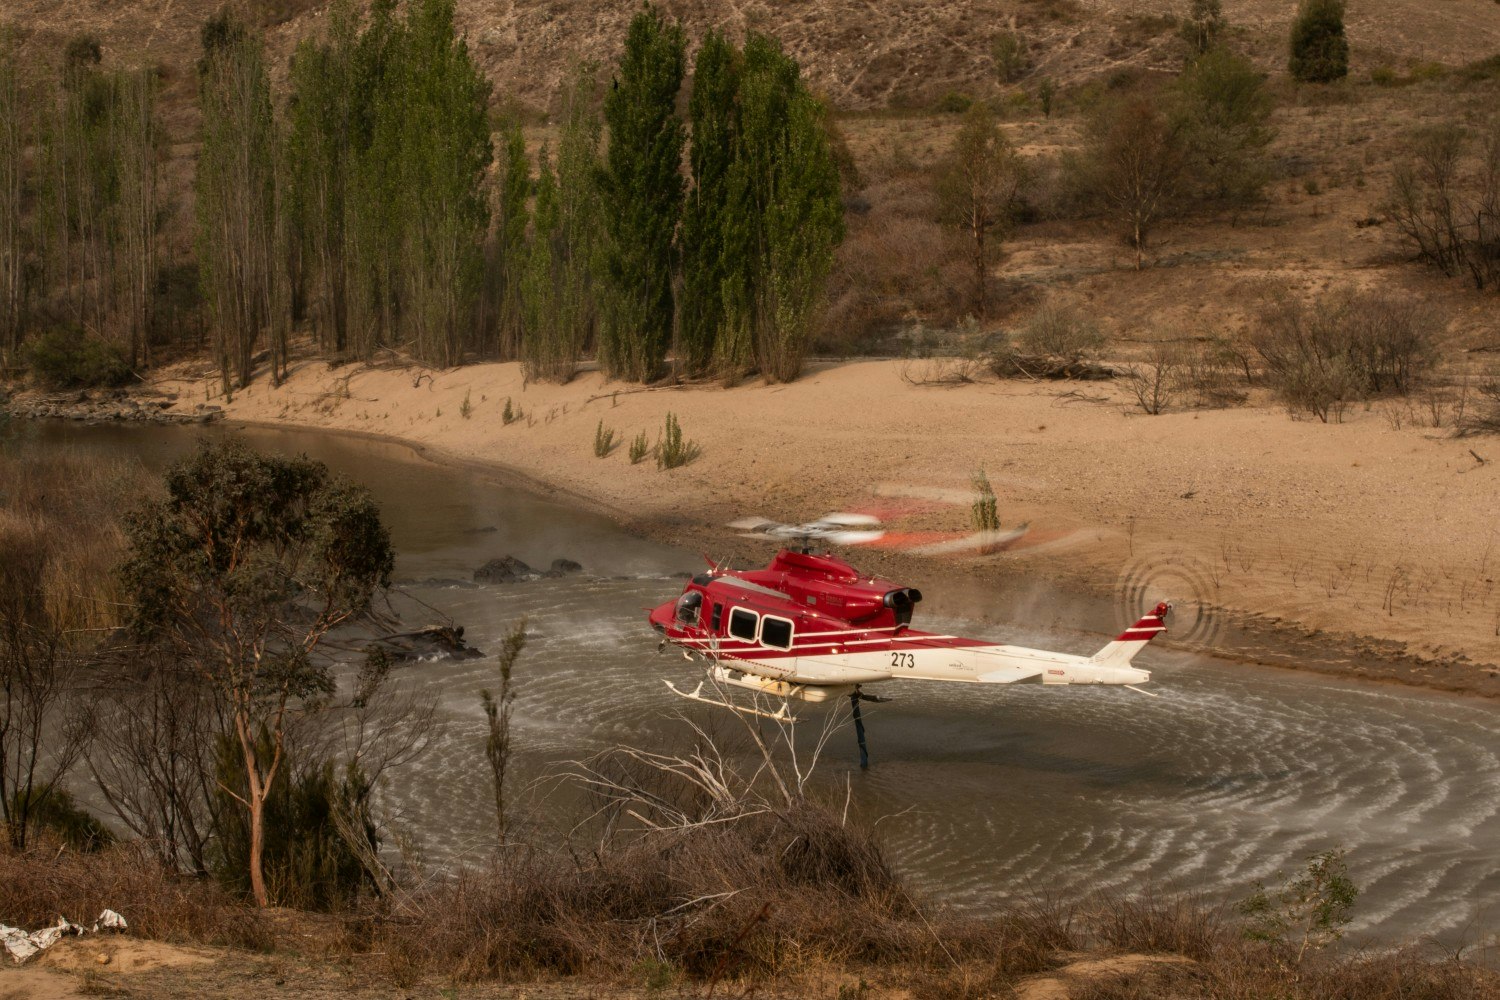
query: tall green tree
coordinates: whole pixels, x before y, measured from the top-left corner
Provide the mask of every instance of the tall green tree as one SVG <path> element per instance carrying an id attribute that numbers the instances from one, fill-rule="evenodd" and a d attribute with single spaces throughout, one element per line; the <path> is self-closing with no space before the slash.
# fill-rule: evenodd
<path id="1" fill-rule="evenodd" d="M 592 67 L 579 66 L 563 97 L 564 119 L 555 174 L 545 164 L 538 182 L 527 277 L 527 329 L 522 343 L 527 377 L 566 383 L 575 373 L 578 361 L 598 332 L 600 280 L 605 235 L 600 222 L 601 207 L 599 154 L 602 126 L 596 107 L 597 84 Z"/>
<path id="2" fill-rule="evenodd" d="M 713 363 L 717 338 L 725 320 L 724 285 L 731 271 L 744 265 L 730 258 L 731 172 L 739 139 L 739 54 L 721 32 L 711 31 L 697 51 L 689 109 L 691 140 L 689 157 L 692 185 L 685 202 L 681 236 L 682 284 L 679 302 L 678 347 L 687 372 L 696 375 L 705 373 Z"/>
<path id="3" fill-rule="evenodd" d="M 205 25 L 199 75 L 202 110 L 201 145 L 196 177 L 199 267 L 226 394 L 251 382 L 256 346 L 272 337 L 280 320 L 275 314 L 285 301 L 284 271 L 277 253 L 283 228 L 278 218 L 277 161 L 279 143 L 261 41 L 226 9 Z"/>
<path id="4" fill-rule="evenodd" d="M 407 9 L 399 58 L 394 62 L 391 85 L 383 89 L 376 111 L 378 151 L 390 153 L 400 189 L 399 236 L 394 248 L 398 259 L 400 324 L 404 340 L 419 359 L 449 367 L 460 362 L 473 328 L 474 310 L 483 275 L 483 245 L 489 222 L 489 205 L 481 185 L 493 156 L 487 109 L 490 85 L 476 65 L 454 27 L 454 0 L 413 0 Z"/>
<path id="5" fill-rule="evenodd" d="M 393 251 L 398 239 L 402 206 L 398 172 L 380 119 L 381 114 L 400 114 L 386 94 L 395 84 L 395 66 L 402 43 L 401 26 L 395 15 L 395 0 L 374 0 L 352 55 L 351 90 L 360 97 L 350 105 L 350 151 L 344 218 L 345 249 L 348 256 L 348 333 L 350 350 L 361 358 L 368 358 L 395 335 L 397 255 Z"/>
<path id="6" fill-rule="evenodd" d="M 497 199 L 494 217 L 494 235 L 491 249 L 492 259 L 488 268 L 497 356 L 504 361 L 517 358 L 523 325 L 521 298 L 521 285 L 526 266 L 526 236 L 530 214 L 529 206 L 532 189 L 531 166 L 519 120 L 509 115 L 501 124 L 500 135 L 501 153 L 495 186 Z"/>
<path id="7" fill-rule="evenodd" d="M 747 40 L 740 86 L 741 141 L 730 174 L 732 208 L 728 239 L 730 256 L 746 263 L 725 281 L 725 328 L 719 352 L 721 366 L 731 370 L 741 362 L 746 345 L 753 350 L 755 364 L 769 381 L 790 381 L 798 376 L 835 249 L 843 236 L 840 180 L 825 121 L 826 110 L 801 81 L 799 68 L 774 39 L 754 34 Z"/>
<path id="8" fill-rule="evenodd" d="M 163 494 L 146 502 L 126 524 L 130 551 L 121 571 L 131 610 L 131 629 L 140 639 L 167 644 L 181 665 L 194 671 L 214 693 L 244 777 L 243 786 L 225 789 L 244 810 L 248 823 L 247 874 L 252 896 L 261 907 L 270 903 L 264 871 L 267 808 L 286 760 L 288 724 L 296 713 L 317 708 L 335 689 L 324 640 L 330 631 L 361 618 L 388 583 L 394 560 L 388 533 L 369 492 L 332 476 L 320 462 L 263 456 L 234 441 L 207 445 L 166 472 Z"/>
<path id="9" fill-rule="evenodd" d="M 132 365 L 149 362 L 150 332 L 154 316 L 155 290 L 159 276 L 160 209 L 159 179 L 163 140 L 156 112 L 157 78 L 153 70 L 144 68 L 121 73 L 116 82 L 111 144 L 117 158 L 119 192 L 115 204 L 116 219 L 113 226 L 118 239 L 115 281 L 127 355 Z"/>
<path id="10" fill-rule="evenodd" d="M 997 124 L 992 111 L 981 101 L 972 105 L 937 175 L 936 189 L 944 218 L 961 230 L 968 246 L 974 281 L 973 301 L 976 315 L 982 320 L 988 318 L 988 275 L 996 246 L 1011 224 L 1016 202 L 1026 175 L 1021 161 Z"/>
<path id="11" fill-rule="evenodd" d="M 658 376 L 671 340 L 674 312 L 672 281 L 674 237 L 681 213 L 683 184 L 681 175 L 684 129 L 675 107 L 685 68 L 685 38 L 680 25 L 670 23 L 648 2 L 630 23 L 620 67 L 603 104 L 609 139 L 600 186 L 607 234 L 604 275 L 609 287 L 599 354 L 602 367 L 609 376 L 643 382 Z"/>
<path id="12" fill-rule="evenodd" d="M 110 313 L 114 208 L 118 195 L 118 163 L 111 144 L 111 121 L 115 103 L 114 78 L 100 69 L 101 49 L 96 38 L 80 35 L 66 45 L 57 107 L 48 117 L 44 138 L 44 172 L 45 260 L 48 284 L 60 291 L 62 303 L 74 320 L 99 335 L 105 331 Z"/>
<path id="13" fill-rule="evenodd" d="M 332 7 L 328 39 L 320 43 L 308 37 L 299 44 L 291 62 L 291 98 L 288 115 L 288 149 L 292 199 L 290 205 L 313 284 L 314 321 L 323 351 L 340 354 L 349 347 L 349 307 L 351 256 L 347 242 L 348 202 L 358 103 L 369 101 L 369 92 L 357 82 L 358 16 L 347 0 L 341 0 Z"/>
<path id="14" fill-rule="evenodd" d="M 1325 83 L 1344 78 L 1348 71 L 1349 48 L 1344 26 L 1345 0 L 1302 0 L 1291 30 L 1289 68 L 1294 78 L 1303 82 Z"/>
<path id="15" fill-rule="evenodd" d="M 559 259 L 564 252 L 560 236 L 557 181 L 547 148 L 540 151 L 531 229 L 522 281 L 523 325 L 519 354 L 527 380 L 566 381 L 576 369 L 576 359 L 570 360 L 560 325 Z"/>
<path id="16" fill-rule="evenodd" d="M 24 152 L 26 141 L 23 135 L 22 102 L 14 42 L 8 29 L 0 27 L 0 357 L 8 361 L 17 353 L 22 323 L 24 260 L 22 197 L 24 186 Z"/>

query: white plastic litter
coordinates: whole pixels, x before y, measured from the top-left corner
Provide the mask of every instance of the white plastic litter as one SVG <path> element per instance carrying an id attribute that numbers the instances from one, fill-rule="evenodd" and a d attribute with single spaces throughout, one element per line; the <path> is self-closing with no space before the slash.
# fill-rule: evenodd
<path id="1" fill-rule="evenodd" d="M 55 944 L 64 935 L 82 935 L 91 931 L 60 916 L 55 925 L 30 933 L 20 929 L 0 924 L 0 942 L 18 964 Z M 104 929 L 124 930 L 128 926 L 124 918 L 113 910 L 105 909 L 91 928 L 94 933 Z"/>

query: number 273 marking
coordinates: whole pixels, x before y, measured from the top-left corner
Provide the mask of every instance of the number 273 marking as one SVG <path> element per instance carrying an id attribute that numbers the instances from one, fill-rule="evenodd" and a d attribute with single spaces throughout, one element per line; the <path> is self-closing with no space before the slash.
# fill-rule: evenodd
<path id="1" fill-rule="evenodd" d="M 913 653 L 892 652 L 891 667 L 898 668 L 915 669 L 915 658 Z"/>

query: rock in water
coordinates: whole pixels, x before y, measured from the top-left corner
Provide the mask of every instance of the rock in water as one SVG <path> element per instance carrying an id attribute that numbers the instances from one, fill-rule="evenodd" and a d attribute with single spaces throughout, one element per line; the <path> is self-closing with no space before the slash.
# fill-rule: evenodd
<path id="1" fill-rule="evenodd" d="M 557 575 L 564 575 L 574 573 L 581 572 L 583 568 L 581 564 L 575 561 L 564 558 L 554 559 L 551 565 L 551 573 Z"/>
<path id="2" fill-rule="evenodd" d="M 512 556 L 506 556 L 491 560 L 474 572 L 473 577 L 475 582 L 488 583 L 511 583 L 533 577 L 537 574 L 530 566 Z"/>

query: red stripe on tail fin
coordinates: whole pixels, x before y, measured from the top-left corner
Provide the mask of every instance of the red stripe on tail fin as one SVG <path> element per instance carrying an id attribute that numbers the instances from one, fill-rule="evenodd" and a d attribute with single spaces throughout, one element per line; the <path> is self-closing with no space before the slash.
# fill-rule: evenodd
<path id="1" fill-rule="evenodd" d="M 1116 641 L 1130 641 L 1149 640 L 1157 634 L 1167 630 L 1164 621 L 1173 606 L 1168 602 L 1161 602 L 1148 614 L 1142 617 L 1126 630 L 1118 636 Z"/>

